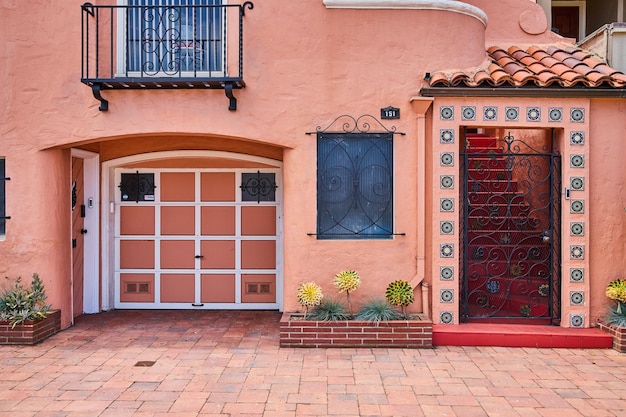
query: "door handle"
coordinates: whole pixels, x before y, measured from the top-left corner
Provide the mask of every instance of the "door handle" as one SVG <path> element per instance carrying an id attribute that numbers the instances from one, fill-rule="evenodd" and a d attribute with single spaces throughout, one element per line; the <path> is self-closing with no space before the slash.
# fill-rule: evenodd
<path id="1" fill-rule="evenodd" d="M 84 228 L 80 230 L 80 233 L 84 235 L 85 233 L 86 235 L 88 231 L 86 230 L 88 229 L 84 229 Z"/>
<path id="2" fill-rule="evenodd" d="M 550 243 L 552 239 L 550 230 L 544 230 L 542 233 L 542 242 L 546 244 Z"/>
<path id="3" fill-rule="evenodd" d="M 196 260 L 197 259 L 200 259 L 204 257 L 203 255 L 195 255 Z"/>

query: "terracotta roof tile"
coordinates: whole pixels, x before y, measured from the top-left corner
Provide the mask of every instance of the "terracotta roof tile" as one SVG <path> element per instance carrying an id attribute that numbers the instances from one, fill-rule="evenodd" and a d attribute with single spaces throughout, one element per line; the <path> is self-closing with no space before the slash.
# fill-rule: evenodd
<path id="1" fill-rule="evenodd" d="M 589 52 L 573 46 L 563 48 L 555 45 L 546 47 L 532 46 L 526 49 L 515 46 L 504 48 L 495 45 L 487 49 L 490 60 L 486 68 L 476 68 L 464 71 L 440 72 L 432 74 L 428 84 L 432 87 L 474 87 L 487 86 L 546 87 L 557 85 L 563 88 L 582 86 L 589 88 L 605 87 L 620 88 L 626 88 L 626 74 L 620 72 L 593 56 Z"/>

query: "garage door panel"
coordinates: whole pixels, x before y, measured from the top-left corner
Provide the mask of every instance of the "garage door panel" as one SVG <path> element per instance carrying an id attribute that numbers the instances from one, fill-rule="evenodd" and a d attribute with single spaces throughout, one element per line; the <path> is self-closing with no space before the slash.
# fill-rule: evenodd
<path id="1" fill-rule="evenodd" d="M 191 269 L 195 268 L 195 261 L 194 254 L 195 242 L 192 240 L 174 240 L 170 241 L 162 240 L 160 243 L 160 267 L 163 269 Z"/>
<path id="2" fill-rule="evenodd" d="M 242 303 L 272 303 L 276 301 L 276 274 L 242 274 Z"/>
<path id="3" fill-rule="evenodd" d="M 129 302 L 152 303 L 155 301 L 154 286 L 155 279 L 153 274 L 130 274 L 124 273 L 120 275 L 120 302 Z"/>
<path id="4" fill-rule="evenodd" d="M 201 209 L 201 234 L 205 236 L 214 235 L 227 236 L 231 236 L 235 235 L 236 229 L 236 212 L 234 206 L 203 206 Z"/>
<path id="5" fill-rule="evenodd" d="M 242 235 L 251 236 L 249 235 L 272 236 L 276 234 L 276 206 L 244 206 L 241 210 L 241 225 Z"/>
<path id="6" fill-rule="evenodd" d="M 201 269 L 231 269 L 235 268 L 235 241 L 231 240 L 216 240 L 206 241 L 207 240 L 201 242 L 201 252 L 202 256 L 201 261 Z"/>
<path id="7" fill-rule="evenodd" d="M 250 241 L 242 241 L 241 244 L 242 249 L 241 264 L 243 269 L 276 269 L 276 242 L 273 240 L 252 240 Z"/>
<path id="8" fill-rule="evenodd" d="M 206 303 L 235 303 L 235 274 L 201 274 L 201 302 Z"/>
<path id="9" fill-rule="evenodd" d="M 192 206 L 165 206 L 161 208 L 161 235 L 194 235 L 195 231 L 195 221 L 194 214 L 196 209 Z"/>
<path id="10" fill-rule="evenodd" d="M 160 281 L 161 289 L 160 294 L 161 302 L 168 303 L 193 303 L 195 300 L 195 278 L 194 274 L 161 274 Z"/>
<path id="11" fill-rule="evenodd" d="M 235 172 L 206 172 L 201 174 L 201 201 L 206 202 L 231 202 L 235 201 Z"/>
<path id="12" fill-rule="evenodd" d="M 120 209 L 120 235 L 154 235 L 155 231 L 155 207 L 151 206 L 122 206 Z"/>
<path id="13" fill-rule="evenodd" d="M 120 268 L 125 269 L 151 269 L 155 267 L 155 252 L 154 254 L 155 242 L 152 240 L 120 240 Z"/>
<path id="14" fill-rule="evenodd" d="M 161 197 L 161 201 L 166 202 L 191 202 L 195 200 L 195 174 L 192 172 L 177 173 L 167 172 L 163 172 L 160 176 L 161 182 L 160 189 Z"/>

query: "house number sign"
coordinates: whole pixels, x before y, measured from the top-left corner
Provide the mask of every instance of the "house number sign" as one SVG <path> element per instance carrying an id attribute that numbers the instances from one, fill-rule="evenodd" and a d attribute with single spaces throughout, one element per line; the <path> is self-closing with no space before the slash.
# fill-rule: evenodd
<path id="1" fill-rule="evenodd" d="M 389 106 L 390 107 L 381 108 L 381 119 L 399 119 L 400 117 L 400 109 L 398 108 L 393 107 Z"/>

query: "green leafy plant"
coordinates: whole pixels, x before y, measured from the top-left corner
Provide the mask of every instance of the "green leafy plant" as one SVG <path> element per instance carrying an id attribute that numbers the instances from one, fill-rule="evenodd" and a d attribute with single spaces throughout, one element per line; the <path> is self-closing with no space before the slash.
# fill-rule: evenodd
<path id="1" fill-rule="evenodd" d="M 609 325 L 613 325 L 621 327 L 626 327 L 626 307 L 622 304 L 626 303 L 626 279 L 617 279 L 608 283 L 605 293 L 608 298 L 615 301 L 616 305 L 614 307 L 610 307 L 609 312 L 606 317 L 606 321 Z"/>
<path id="2" fill-rule="evenodd" d="M 348 305 L 351 316 L 353 312 L 350 296 L 350 293 L 354 291 L 359 287 L 360 283 L 360 276 L 356 271 L 352 270 L 345 270 L 335 275 L 334 280 L 334 284 L 339 290 L 339 292 L 346 292 Z"/>
<path id="3" fill-rule="evenodd" d="M 381 321 L 396 320 L 402 318 L 401 314 L 395 309 L 384 299 L 372 299 L 364 304 L 355 317 L 356 320 L 362 320 L 372 322 L 378 325 Z"/>
<path id="4" fill-rule="evenodd" d="M 45 303 L 46 297 L 44 286 L 38 274 L 33 274 L 30 286 L 25 288 L 21 281 L 21 277 L 16 278 L 14 283 L 7 284 L 9 278 L 5 277 L 6 281 L 0 297 L 0 320 L 9 322 L 12 328 L 19 324 L 29 321 L 36 321 L 44 319 L 51 307 Z"/>
<path id="5" fill-rule="evenodd" d="M 402 311 L 402 314 L 405 319 L 407 318 L 406 310 L 406 306 L 414 302 L 414 298 L 413 289 L 410 284 L 406 281 L 402 280 L 397 280 L 390 283 L 386 289 L 385 296 L 388 302 L 392 305 L 401 307 Z"/>
<path id="6" fill-rule="evenodd" d="M 311 317 L 313 320 L 326 321 L 333 321 L 346 320 L 350 318 L 350 316 L 341 302 L 333 299 L 323 298 L 319 305 L 315 307 L 311 313 Z"/>
<path id="7" fill-rule="evenodd" d="M 297 297 L 298 301 L 305 309 L 304 319 L 306 319 L 309 307 L 313 307 L 319 305 L 323 299 L 323 295 L 322 290 L 320 286 L 313 282 L 305 282 L 300 285 L 298 289 Z"/>

